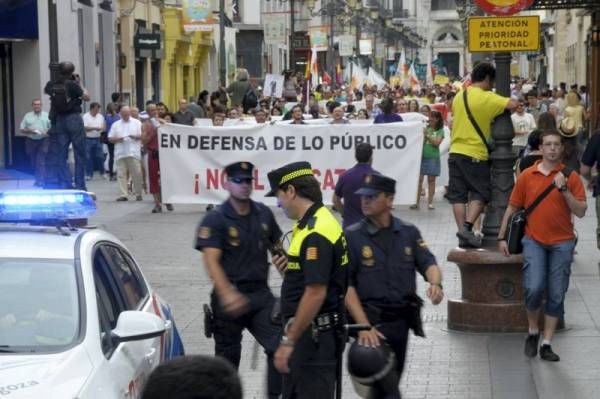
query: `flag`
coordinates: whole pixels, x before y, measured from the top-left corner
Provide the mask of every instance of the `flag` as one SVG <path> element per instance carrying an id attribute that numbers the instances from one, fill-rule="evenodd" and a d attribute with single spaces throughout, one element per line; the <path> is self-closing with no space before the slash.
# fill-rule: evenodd
<path id="1" fill-rule="evenodd" d="M 427 60 L 426 82 L 427 86 L 431 86 L 433 85 L 434 77 L 434 73 L 432 67 L 432 58 L 431 51 L 427 50 L 428 55 Z"/>
<path id="2" fill-rule="evenodd" d="M 396 70 L 396 75 L 399 79 L 401 85 L 407 80 L 408 70 L 408 66 L 406 63 L 405 51 L 403 50 L 401 53 Z"/>
<path id="3" fill-rule="evenodd" d="M 351 85 L 354 90 L 356 88 L 361 89 L 365 82 L 366 82 L 367 78 L 363 70 L 357 63 L 353 63 L 352 72 Z"/>
<path id="4" fill-rule="evenodd" d="M 311 72 L 311 55 L 309 51 L 309 56 L 308 54 L 305 70 L 304 75 L 305 79 L 309 79 Z"/>
<path id="5" fill-rule="evenodd" d="M 413 93 L 418 92 L 421 90 L 419 82 L 414 66 L 414 62 L 412 62 L 409 71 L 409 76 L 408 80 L 411 88 L 413 91 Z"/>
<path id="6" fill-rule="evenodd" d="M 311 51 L 310 65 L 311 85 L 312 85 L 314 89 L 319 83 L 318 68 L 316 47 L 313 47 Z"/>
<path id="7" fill-rule="evenodd" d="M 375 85 L 381 90 L 387 83 L 383 77 L 372 68 L 369 68 L 367 76 L 370 85 Z"/>
<path id="8" fill-rule="evenodd" d="M 331 85 L 332 83 L 332 78 L 328 73 L 327 71 L 323 71 L 322 81 L 328 85 Z"/>
<path id="9" fill-rule="evenodd" d="M 343 79 L 341 67 L 340 63 L 338 62 L 336 65 L 336 82 L 338 85 L 342 85 L 343 83 Z"/>

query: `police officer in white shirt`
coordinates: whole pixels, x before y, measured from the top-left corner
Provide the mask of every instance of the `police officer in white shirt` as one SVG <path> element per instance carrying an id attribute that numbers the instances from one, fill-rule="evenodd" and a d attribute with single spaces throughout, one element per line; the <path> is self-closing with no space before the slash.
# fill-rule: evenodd
<path id="1" fill-rule="evenodd" d="M 131 109 L 127 106 L 123 106 L 120 111 L 121 120 L 114 122 L 108 135 L 109 141 L 115 144 L 114 154 L 117 166 L 117 178 L 120 190 L 120 195 L 116 201 L 128 201 L 128 176 L 131 176 L 133 183 L 133 189 L 137 201 L 142 201 L 142 183 L 141 160 L 141 122 L 131 116 Z"/>

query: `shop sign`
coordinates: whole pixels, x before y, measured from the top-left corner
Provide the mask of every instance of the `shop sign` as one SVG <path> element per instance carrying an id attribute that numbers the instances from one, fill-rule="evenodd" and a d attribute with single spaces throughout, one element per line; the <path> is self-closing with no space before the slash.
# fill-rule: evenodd
<path id="1" fill-rule="evenodd" d="M 352 56 L 354 52 L 354 47 L 355 39 L 353 35 L 342 35 L 338 37 L 339 49 L 339 55 L 342 56 Z"/>
<path id="2" fill-rule="evenodd" d="M 317 52 L 318 51 L 327 51 L 328 47 L 328 43 L 327 28 L 323 26 L 318 27 L 309 27 L 310 42 L 311 48 L 315 48 Z"/>
<path id="3" fill-rule="evenodd" d="M 359 44 L 359 51 L 361 55 L 370 55 L 373 53 L 372 44 L 372 40 L 370 39 L 360 39 Z"/>
<path id="4" fill-rule="evenodd" d="M 468 21 L 468 50 L 471 52 L 496 52 L 501 51 L 505 52 L 520 51 L 537 51 L 540 47 L 540 20 L 539 16 L 517 16 L 515 17 L 470 17 Z"/>
<path id="5" fill-rule="evenodd" d="M 266 43 L 278 44 L 286 41 L 286 22 L 287 18 L 285 13 L 263 13 L 264 31 L 264 38 Z"/>
<path id="6" fill-rule="evenodd" d="M 182 24 L 185 32 L 202 31 L 212 31 L 214 22 L 212 15 L 212 11 L 209 0 L 182 0 Z"/>
<path id="7" fill-rule="evenodd" d="M 154 33 L 139 33 L 134 36 L 134 48 L 142 50 L 142 49 L 147 50 L 159 50 L 161 47 L 161 38 L 160 34 Z"/>

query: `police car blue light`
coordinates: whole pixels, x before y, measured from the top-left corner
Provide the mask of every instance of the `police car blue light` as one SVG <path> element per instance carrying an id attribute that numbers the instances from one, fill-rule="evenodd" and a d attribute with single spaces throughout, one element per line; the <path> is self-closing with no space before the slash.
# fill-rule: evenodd
<path id="1" fill-rule="evenodd" d="M 96 205 L 94 199 L 90 193 L 84 191 L 74 190 L 28 190 L 18 191 L 6 191 L 0 194 L 0 222 L 25 222 L 55 220 L 84 219 L 94 214 L 96 210 Z"/>

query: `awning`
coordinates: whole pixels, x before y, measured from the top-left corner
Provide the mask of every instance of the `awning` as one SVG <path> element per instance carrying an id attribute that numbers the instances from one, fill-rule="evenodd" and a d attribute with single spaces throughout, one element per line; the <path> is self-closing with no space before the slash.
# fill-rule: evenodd
<path id="1" fill-rule="evenodd" d="M 14 39 L 38 39 L 37 0 L 0 0 L 0 38 L 9 40 Z"/>

